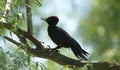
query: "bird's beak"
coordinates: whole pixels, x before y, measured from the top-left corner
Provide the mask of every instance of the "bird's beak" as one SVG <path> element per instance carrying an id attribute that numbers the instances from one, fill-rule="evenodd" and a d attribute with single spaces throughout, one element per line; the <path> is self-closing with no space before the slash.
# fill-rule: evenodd
<path id="1" fill-rule="evenodd" d="M 42 18 L 40 19 L 46 21 L 46 18 Z"/>

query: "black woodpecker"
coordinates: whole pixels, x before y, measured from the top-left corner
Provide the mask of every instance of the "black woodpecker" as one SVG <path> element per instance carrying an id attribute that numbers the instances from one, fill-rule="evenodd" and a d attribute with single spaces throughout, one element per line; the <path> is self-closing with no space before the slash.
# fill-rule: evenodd
<path id="1" fill-rule="evenodd" d="M 71 48 L 76 57 L 80 59 L 81 60 L 87 60 L 86 56 L 87 57 L 88 56 L 88 52 L 87 52 L 81 48 L 81 47 L 76 40 L 71 37 L 67 32 L 60 28 L 61 27 L 56 26 L 59 20 L 57 16 L 51 16 L 49 17 L 45 19 L 44 19 L 48 24 L 49 25 L 48 28 L 48 34 L 49 36 L 52 40 L 57 46 L 56 48 L 52 48 L 55 50 L 58 49 L 62 47 L 69 48 Z"/>

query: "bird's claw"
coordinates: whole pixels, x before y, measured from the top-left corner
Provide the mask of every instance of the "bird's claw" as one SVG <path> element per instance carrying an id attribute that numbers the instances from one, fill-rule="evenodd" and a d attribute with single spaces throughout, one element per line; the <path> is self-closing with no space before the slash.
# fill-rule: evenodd
<path id="1" fill-rule="evenodd" d="M 51 49 L 49 45 L 47 45 L 48 49 Z"/>
<path id="2" fill-rule="evenodd" d="M 46 48 L 50 51 L 56 52 L 60 52 L 55 48 L 50 48 L 49 44 L 48 46 L 47 44 L 48 48 Z"/>

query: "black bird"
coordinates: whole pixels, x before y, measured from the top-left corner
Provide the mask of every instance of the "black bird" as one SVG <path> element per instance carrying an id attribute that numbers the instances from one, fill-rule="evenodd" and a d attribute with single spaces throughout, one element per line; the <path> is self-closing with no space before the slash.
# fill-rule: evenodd
<path id="1" fill-rule="evenodd" d="M 86 56 L 88 55 L 88 52 L 87 52 L 81 48 L 81 47 L 76 40 L 71 37 L 67 32 L 60 28 L 61 27 L 56 26 L 59 20 L 57 16 L 51 16 L 49 17 L 45 19 L 44 19 L 48 24 L 49 25 L 48 28 L 48 34 L 54 43 L 58 45 L 56 46 L 58 47 L 54 48 L 55 50 L 60 48 L 63 47 L 67 48 L 71 48 L 76 57 L 83 60 L 87 60 Z"/>

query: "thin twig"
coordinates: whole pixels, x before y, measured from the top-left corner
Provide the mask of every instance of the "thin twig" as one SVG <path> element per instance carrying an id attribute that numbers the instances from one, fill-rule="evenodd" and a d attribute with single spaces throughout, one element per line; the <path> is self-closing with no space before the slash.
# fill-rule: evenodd
<path id="1" fill-rule="evenodd" d="M 6 36 L 4 36 L 4 38 L 18 46 L 21 44 L 19 43 L 11 38 L 10 38 Z"/>
<path id="2" fill-rule="evenodd" d="M 18 46 L 21 46 L 21 49 L 24 49 L 25 47 L 22 47 L 22 44 L 16 41 L 9 37 L 5 36 L 4 37 L 5 39 L 9 41 Z M 26 48 L 29 50 L 32 50 L 32 48 L 29 48 L 31 47 L 27 44 L 25 42 L 24 46 L 26 44 Z"/>
<path id="3" fill-rule="evenodd" d="M 26 7 L 27 19 L 27 31 L 29 34 L 33 34 L 32 19 L 32 16 L 30 4 L 30 0 L 26 0 Z"/>

